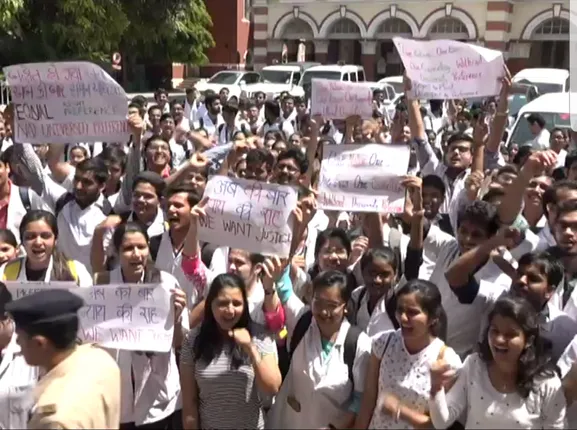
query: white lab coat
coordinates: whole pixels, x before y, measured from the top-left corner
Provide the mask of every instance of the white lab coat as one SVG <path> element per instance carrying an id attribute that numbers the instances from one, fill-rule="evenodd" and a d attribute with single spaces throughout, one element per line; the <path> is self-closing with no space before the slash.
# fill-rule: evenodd
<path id="1" fill-rule="evenodd" d="M 84 265 L 74 259 L 74 263 L 78 280 L 78 286 L 86 288 L 92 286 L 93 282 L 92 277 Z M 29 282 L 27 278 L 25 267 L 26 261 L 26 257 L 19 257 L 20 261 L 20 270 L 16 281 L 25 282 Z M 58 281 L 50 279 L 52 271 L 53 258 L 51 258 L 47 269 L 45 277 L 43 282 L 58 282 Z M 14 261 L 14 259 L 0 266 L 0 279 L 3 279 L 5 269 L 7 265 Z"/>
<path id="2" fill-rule="evenodd" d="M 343 321 L 332 350 L 327 360 L 322 363 L 321 356 L 322 348 L 319 328 L 313 318 L 309 328 L 294 352 L 290 369 L 277 396 L 268 417 L 268 428 L 282 428 L 305 429 L 326 428 L 329 424 L 338 422 L 347 412 L 347 405 L 353 394 L 353 387 L 348 376 L 348 368 L 344 360 L 344 341 L 350 326 L 347 320 Z M 365 374 L 371 352 L 371 341 L 365 333 L 361 333 L 358 339 L 357 348 L 353 368 L 354 391 L 361 394 L 364 390 Z M 298 319 L 307 309 L 293 293 L 285 305 L 286 323 L 289 334 L 289 342 Z M 286 400 L 292 396 L 297 400 L 301 408 L 300 412 L 296 412 Z"/>
<path id="3" fill-rule="evenodd" d="M 30 366 L 26 362 L 19 346 L 16 341 L 16 335 L 14 332 L 10 343 L 2 352 L 2 360 L 0 364 L 0 428 L 5 429 L 21 429 L 26 428 L 28 420 L 28 415 L 33 405 L 34 400 L 32 390 L 36 383 L 39 376 L 39 368 Z"/>
<path id="4" fill-rule="evenodd" d="M 121 372 L 121 423 L 133 423 L 137 426 L 154 423 L 164 419 L 182 408 L 179 374 L 174 347 L 168 353 L 155 353 L 150 357 L 142 353 L 124 350 L 107 350 L 117 362 Z M 173 289 L 180 288 L 176 279 L 169 273 L 161 271 L 161 284 L 167 289 Z M 124 284 L 120 266 L 110 273 L 110 284 Z M 189 329 L 188 312 L 185 308 L 182 314 L 182 326 Z"/>

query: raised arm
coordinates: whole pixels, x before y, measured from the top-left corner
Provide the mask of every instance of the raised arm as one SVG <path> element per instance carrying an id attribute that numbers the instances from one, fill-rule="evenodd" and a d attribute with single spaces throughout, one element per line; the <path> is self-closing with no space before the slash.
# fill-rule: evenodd
<path id="1" fill-rule="evenodd" d="M 134 179 L 141 170 L 142 156 L 141 142 L 143 130 L 145 126 L 144 121 L 138 114 L 134 114 L 129 117 L 128 121 L 132 134 L 132 145 L 128 154 L 124 178 L 122 182 L 119 198 L 116 201 L 114 208 L 115 213 L 122 213 L 131 209 L 132 190 Z"/>
<path id="2" fill-rule="evenodd" d="M 511 87 L 511 76 L 509 71 L 505 66 L 505 75 L 502 81 L 502 86 L 500 94 L 496 113 L 494 118 L 493 118 L 489 135 L 486 146 L 487 150 L 494 153 L 499 151 L 502 138 L 508 122 L 508 113 L 509 103 L 508 98 Z"/>

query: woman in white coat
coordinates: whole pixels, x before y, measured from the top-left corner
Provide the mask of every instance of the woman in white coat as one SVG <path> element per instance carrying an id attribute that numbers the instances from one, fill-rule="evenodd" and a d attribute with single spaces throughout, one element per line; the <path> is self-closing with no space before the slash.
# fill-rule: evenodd
<path id="1" fill-rule="evenodd" d="M 367 364 L 370 357 L 371 345 L 369 337 L 359 329 L 350 325 L 346 318 L 346 305 L 351 296 L 347 286 L 347 276 L 341 272 L 333 270 L 321 273 L 313 280 L 311 308 L 306 307 L 293 291 L 288 268 L 277 284 L 276 291 L 285 310 L 289 349 L 292 358 L 290 367 L 274 405 L 269 414 L 267 428 L 351 428 L 359 408 Z"/>
<path id="2" fill-rule="evenodd" d="M 186 295 L 181 289 L 176 279 L 169 273 L 156 269 L 153 262 L 150 258 L 149 239 L 143 226 L 134 222 L 119 224 L 114 233 L 112 240 L 116 252 L 119 257 L 119 267 L 109 272 L 100 272 L 95 275 L 95 284 L 100 285 L 107 284 L 138 283 L 161 284 L 167 291 L 171 291 L 174 299 L 174 329 L 173 348 L 167 353 L 120 350 L 110 350 L 121 370 L 121 429 L 147 428 L 160 429 L 172 428 L 173 422 L 180 422 L 181 402 L 179 376 L 176 360 L 175 349 L 181 346 L 184 336 L 184 331 L 188 331 L 188 313 L 182 311 L 186 306 Z"/>
<path id="3" fill-rule="evenodd" d="M 58 228 L 55 216 L 51 213 L 43 210 L 33 210 L 26 213 L 20 225 L 20 235 L 26 256 L 15 259 L 0 267 L 0 278 L 4 281 L 35 282 L 42 282 L 57 281 L 75 283 L 81 287 L 92 287 L 92 278 L 85 266 L 80 262 L 66 258 L 57 248 L 58 234 Z"/>

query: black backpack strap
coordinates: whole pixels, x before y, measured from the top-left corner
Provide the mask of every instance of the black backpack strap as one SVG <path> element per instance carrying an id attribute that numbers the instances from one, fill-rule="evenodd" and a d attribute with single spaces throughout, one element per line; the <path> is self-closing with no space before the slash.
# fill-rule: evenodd
<path id="1" fill-rule="evenodd" d="M 204 120 L 202 116 L 200 119 L 199 117 L 199 128 L 202 129 L 204 128 Z"/>
<path id="2" fill-rule="evenodd" d="M 156 260 L 159 250 L 162 238 L 162 234 L 151 237 L 149 240 L 150 254 L 153 261 L 157 261 Z"/>
<path id="3" fill-rule="evenodd" d="M 399 329 L 400 327 L 396 317 L 396 305 L 397 297 L 395 292 L 391 291 L 385 298 L 385 309 L 389 318 L 392 323 L 395 330 Z"/>
<path id="4" fill-rule="evenodd" d="M 298 346 L 300 342 L 306 333 L 311 324 L 312 320 L 312 313 L 309 309 L 300 317 L 296 324 L 290 341 L 289 352 L 290 357 L 292 358 L 292 355 Z"/>
<path id="5" fill-rule="evenodd" d="M 395 228 L 391 227 L 389 233 L 389 246 L 393 251 L 396 257 L 397 261 L 397 266 L 398 268 L 397 273 L 399 280 L 403 276 L 404 272 L 404 265 L 402 260 L 401 247 L 401 242 L 403 234 Z"/>
<path id="6" fill-rule="evenodd" d="M 103 196 L 102 211 L 105 216 L 109 216 L 109 215 L 113 214 L 113 208 L 110 202 L 106 196 Z"/>
<path id="7" fill-rule="evenodd" d="M 74 200 L 74 196 L 71 192 L 67 192 L 61 196 L 56 202 L 55 207 L 55 217 L 57 218 L 59 214 L 65 206 L 68 203 L 73 200 Z"/>
<path id="8" fill-rule="evenodd" d="M 26 211 L 30 211 L 31 209 L 30 188 L 26 187 L 18 187 L 19 195 L 23 205 Z"/>
<path id="9" fill-rule="evenodd" d="M 348 368 L 348 373 L 349 379 L 354 386 L 353 367 L 357 349 L 358 339 L 362 331 L 360 328 L 354 325 L 351 325 L 346 335 L 344 343 L 344 350 L 343 354 L 344 360 Z"/>

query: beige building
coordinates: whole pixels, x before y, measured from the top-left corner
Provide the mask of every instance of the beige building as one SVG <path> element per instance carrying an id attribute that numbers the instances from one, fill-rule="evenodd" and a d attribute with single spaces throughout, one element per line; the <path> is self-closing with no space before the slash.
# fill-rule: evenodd
<path id="1" fill-rule="evenodd" d="M 423 1 L 341 0 L 253 0 L 254 39 L 253 52 L 254 63 L 257 68 L 281 60 L 296 61 L 299 44 L 304 44 L 306 59 L 328 63 L 344 62 L 362 64 L 370 80 L 383 76 L 399 74 L 402 70 L 401 63 L 391 40 L 394 35 L 418 39 L 452 39 L 476 43 L 504 52 L 510 69 L 513 73 L 525 67 L 569 68 L 570 1 L 525 0 L 491 1 L 465 0 L 451 2 L 432 0 Z"/>

